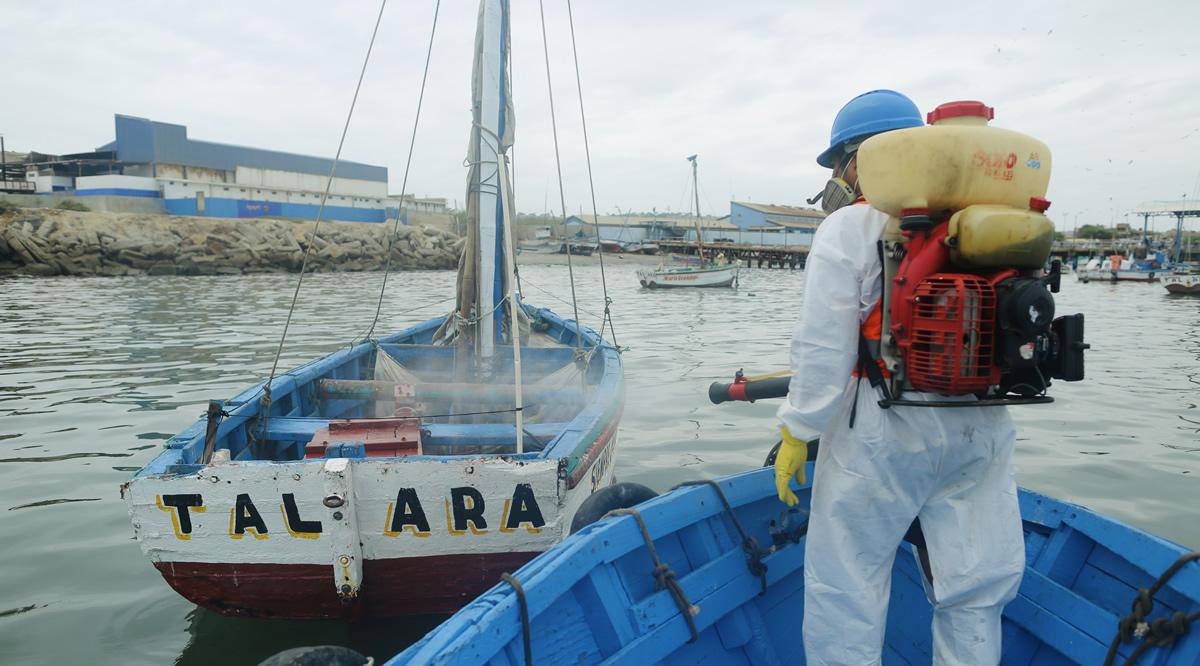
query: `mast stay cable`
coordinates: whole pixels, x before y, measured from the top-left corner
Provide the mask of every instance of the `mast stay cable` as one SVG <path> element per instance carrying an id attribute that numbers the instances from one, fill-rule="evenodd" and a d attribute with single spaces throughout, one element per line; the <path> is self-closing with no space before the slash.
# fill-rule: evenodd
<path id="1" fill-rule="evenodd" d="M 574 26 L 571 0 L 566 0 L 571 40 L 580 110 L 584 147 L 595 229 L 601 279 L 604 301 L 604 318 L 601 322 L 599 334 L 603 340 L 604 324 L 608 324 L 614 346 L 618 346 L 610 309 L 612 301 L 608 294 L 604 260 L 604 253 L 600 236 L 600 223 L 597 208 L 586 121 L 579 64 Z"/>
<path id="2" fill-rule="evenodd" d="M 386 5 L 388 0 L 381 0 L 380 6 L 368 46 L 358 78 L 326 184 L 317 213 L 313 229 L 306 247 L 295 289 L 291 301 L 283 330 L 274 358 L 269 376 L 263 387 L 262 406 L 264 419 L 263 429 L 270 416 L 269 410 L 271 403 L 271 385 L 276 374 L 281 355 L 294 313 L 312 249 L 315 244 L 319 227 L 332 185 L 361 87 Z"/>
<path id="3" fill-rule="evenodd" d="M 539 0 L 539 9 L 540 13 L 550 110 L 557 173 L 560 196 L 560 201 L 564 224 L 566 220 L 566 208 L 555 114 L 550 65 L 548 53 L 548 41 L 543 0 Z M 582 338 L 572 260 L 571 243 L 569 237 L 566 244 L 571 293 L 575 324 L 575 346 L 578 351 L 582 349 Z"/>
<path id="4" fill-rule="evenodd" d="M 362 336 L 364 340 L 369 340 L 373 334 L 380 315 L 393 256 L 393 249 L 400 222 L 403 216 L 407 182 L 409 175 L 423 102 L 440 8 L 440 0 L 436 1 L 433 15 L 432 24 L 413 125 L 400 194 L 400 201 L 391 233 L 388 239 L 384 272 L 376 309 L 372 322 L 366 332 Z"/>

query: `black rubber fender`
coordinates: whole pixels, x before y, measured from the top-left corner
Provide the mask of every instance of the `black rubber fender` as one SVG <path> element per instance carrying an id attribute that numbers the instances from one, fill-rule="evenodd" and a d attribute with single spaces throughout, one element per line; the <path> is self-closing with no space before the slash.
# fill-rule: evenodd
<path id="1" fill-rule="evenodd" d="M 773 467 L 780 448 L 782 444 L 782 439 L 771 448 L 764 462 L 764 467 Z M 819 439 L 815 439 L 807 444 L 807 461 L 812 462 L 816 461 L 819 448 Z"/>
<path id="2" fill-rule="evenodd" d="M 619 482 L 599 490 L 588 497 L 579 508 L 574 517 L 570 527 L 571 534 L 597 521 L 611 510 L 622 508 L 630 508 L 640 503 L 653 498 L 659 494 L 646 486 L 630 482 Z"/>
<path id="3" fill-rule="evenodd" d="M 260 662 L 258 666 L 363 666 L 371 661 L 367 658 L 353 649 L 332 645 L 323 645 L 294 648 L 282 651 Z"/>

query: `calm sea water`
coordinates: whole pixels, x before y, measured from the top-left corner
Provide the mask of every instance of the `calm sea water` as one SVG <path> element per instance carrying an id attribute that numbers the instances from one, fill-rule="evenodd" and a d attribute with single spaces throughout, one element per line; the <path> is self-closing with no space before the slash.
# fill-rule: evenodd
<path id="1" fill-rule="evenodd" d="M 7 664 L 251 664 L 287 646 L 337 642 L 380 657 L 388 657 L 436 624 L 437 618 L 365 623 L 269 621 L 224 618 L 194 607 L 169 589 L 136 545 L 117 487 L 156 453 L 164 440 L 201 416 L 207 398 L 227 397 L 267 375 L 296 277 L 267 275 L 238 277 L 0 279 L 0 662 Z M 1200 544 L 1200 299 L 1171 297 L 1160 285 L 1083 285 L 1068 277 L 1058 298 L 1059 312 L 1085 312 L 1090 343 L 1086 382 L 1055 386 L 1056 404 L 1013 409 L 1020 428 L 1017 461 L 1019 482 L 1030 488 L 1077 502 L 1193 548 Z M 619 343 L 629 348 L 624 357 L 628 393 L 616 475 L 662 490 L 682 480 L 727 474 L 759 465 L 775 437 L 772 403 L 711 405 L 705 397 L 709 382 L 729 379 L 739 366 L 756 373 L 783 367 L 802 282 L 802 272 L 744 270 L 740 289 L 654 292 L 638 289 L 633 266 L 610 257 L 608 279 Z M 370 322 L 380 274 L 329 274 L 308 277 L 281 365 L 287 368 L 346 344 Z M 403 273 L 389 281 L 382 330 L 395 330 L 445 311 L 455 277 L 449 272 Z M 566 266 L 532 266 L 522 269 L 526 300 L 571 315 Z M 593 265 L 576 268 L 582 320 L 595 328 L 602 305 L 599 270 Z"/>

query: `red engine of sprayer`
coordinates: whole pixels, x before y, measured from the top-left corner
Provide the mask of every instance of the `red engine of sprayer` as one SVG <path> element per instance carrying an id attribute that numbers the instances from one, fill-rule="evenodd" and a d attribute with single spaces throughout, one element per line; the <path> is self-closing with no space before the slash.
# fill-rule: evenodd
<path id="1" fill-rule="evenodd" d="M 893 280 L 891 300 L 891 332 L 904 364 L 907 381 L 917 390 L 945 395 L 963 395 L 982 392 L 1001 382 L 1001 369 L 997 363 L 997 284 L 1018 274 L 1013 268 L 980 274 L 945 272 L 950 266 L 949 249 L 946 244 L 947 224 L 943 222 L 930 229 L 904 232 L 909 236 L 904 257 Z M 928 213 L 923 210 L 905 210 L 905 220 L 920 219 L 928 223 Z"/>

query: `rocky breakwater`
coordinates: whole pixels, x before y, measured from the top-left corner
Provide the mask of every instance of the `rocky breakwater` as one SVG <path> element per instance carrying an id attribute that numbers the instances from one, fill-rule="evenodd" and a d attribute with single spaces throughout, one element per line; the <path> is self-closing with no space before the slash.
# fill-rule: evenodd
<path id="1" fill-rule="evenodd" d="M 0 274 L 11 273 L 45 276 L 58 275 L 196 275 L 299 271 L 313 230 L 313 222 L 266 219 L 229 219 L 85 212 L 48 209 L 16 209 L 0 215 Z M 360 271 L 381 270 L 385 264 L 391 224 L 326 222 L 322 222 L 309 259 L 309 271 Z M 401 226 L 392 245 L 392 270 L 455 268 L 465 239 L 435 228 Z"/>

